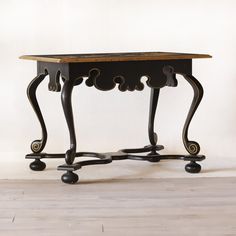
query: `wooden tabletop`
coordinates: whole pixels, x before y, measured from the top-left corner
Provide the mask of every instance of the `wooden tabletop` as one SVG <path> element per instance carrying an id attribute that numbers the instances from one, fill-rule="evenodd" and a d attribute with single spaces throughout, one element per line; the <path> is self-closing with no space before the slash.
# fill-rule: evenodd
<path id="1" fill-rule="evenodd" d="M 163 52 L 135 52 L 131 53 L 109 53 L 87 54 L 72 54 L 50 55 L 24 55 L 19 58 L 22 59 L 33 60 L 45 62 L 60 63 L 68 63 L 89 62 L 101 62 L 124 61 L 138 61 L 161 60 L 176 60 L 183 59 L 206 58 L 211 58 L 211 56 L 207 54 L 189 54 L 183 53 Z"/>

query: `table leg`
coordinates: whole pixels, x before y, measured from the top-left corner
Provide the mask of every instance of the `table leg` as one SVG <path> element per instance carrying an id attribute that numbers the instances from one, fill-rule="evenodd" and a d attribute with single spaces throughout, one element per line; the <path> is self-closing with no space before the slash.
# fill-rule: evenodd
<path id="1" fill-rule="evenodd" d="M 61 100 L 63 108 L 64 113 L 69 131 L 70 139 L 70 147 L 66 152 L 65 156 L 65 160 L 67 165 L 72 165 L 74 161 L 76 154 L 76 138 L 74 125 L 73 112 L 71 100 L 71 97 L 74 85 L 74 81 L 69 79 L 66 79 L 64 83 L 64 84 L 61 95 Z M 74 183 L 78 181 L 78 175 L 74 173 L 71 171 L 67 171 L 66 173 L 62 175 L 62 181 L 66 183 Z"/>
<path id="2" fill-rule="evenodd" d="M 200 146 L 197 142 L 188 140 L 188 131 L 190 123 L 202 99 L 203 95 L 203 88 L 199 81 L 191 75 L 182 74 L 182 75 L 192 87 L 194 92 L 194 96 L 184 125 L 182 135 L 183 142 L 185 147 L 189 154 L 194 156 L 198 154 L 200 151 Z M 192 173 L 196 173 L 200 172 L 201 168 L 201 166 L 194 161 L 190 161 L 185 167 L 186 171 Z"/>
<path id="3" fill-rule="evenodd" d="M 149 161 L 156 162 L 160 161 L 161 160 L 157 157 L 158 153 L 155 151 L 160 150 L 162 150 L 164 147 L 161 145 L 157 145 L 158 137 L 154 130 L 154 123 L 156 111 L 160 90 L 161 89 L 157 89 L 151 88 L 150 101 L 149 113 L 148 132 L 149 139 L 150 143 L 153 148 L 151 152 L 147 155 L 152 156 L 154 157 L 152 158 L 150 158 Z"/>
<path id="4" fill-rule="evenodd" d="M 42 134 L 42 138 L 37 140 L 34 140 L 31 144 L 31 149 L 33 153 L 40 153 L 44 148 L 46 144 L 47 140 L 47 132 L 45 123 L 39 106 L 36 95 L 36 91 L 39 85 L 47 75 L 47 73 L 43 74 L 41 74 L 34 78 L 28 86 L 27 91 L 27 95 L 30 102 L 36 114 L 41 126 Z M 46 166 L 46 164 L 39 159 L 35 159 L 30 165 L 30 167 L 32 170 L 39 171 L 44 170 Z"/>
<path id="5" fill-rule="evenodd" d="M 157 143 L 157 135 L 154 131 L 154 123 L 156 110 L 159 96 L 160 89 L 157 89 L 151 88 L 150 102 L 149 115 L 148 132 L 149 138 L 151 145 L 155 146 Z"/>

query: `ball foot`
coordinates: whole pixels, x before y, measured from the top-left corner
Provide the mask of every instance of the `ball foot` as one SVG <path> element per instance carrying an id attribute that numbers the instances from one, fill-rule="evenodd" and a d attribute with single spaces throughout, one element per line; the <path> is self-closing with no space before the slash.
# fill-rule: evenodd
<path id="1" fill-rule="evenodd" d="M 74 173 L 71 171 L 67 171 L 67 172 L 63 174 L 61 178 L 62 182 L 69 184 L 73 184 L 77 182 L 79 179 L 78 175 Z"/>
<path id="2" fill-rule="evenodd" d="M 148 161 L 151 162 L 159 162 L 160 160 L 161 159 L 157 156 L 159 155 L 156 151 L 152 151 L 146 155 L 149 157 Z"/>
<path id="3" fill-rule="evenodd" d="M 201 165 L 200 165 L 194 161 L 189 162 L 191 163 L 186 164 L 185 168 L 186 172 L 191 173 L 199 173 L 201 170 Z"/>
<path id="4" fill-rule="evenodd" d="M 36 171 L 41 171 L 45 169 L 46 168 L 46 164 L 39 159 L 34 159 L 36 160 L 29 164 L 31 170 Z"/>

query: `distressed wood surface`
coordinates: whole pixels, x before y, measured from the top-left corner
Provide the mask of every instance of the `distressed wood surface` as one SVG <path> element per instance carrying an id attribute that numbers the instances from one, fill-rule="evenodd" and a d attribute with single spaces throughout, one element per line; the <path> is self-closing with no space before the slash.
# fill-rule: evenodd
<path id="1" fill-rule="evenodd" d="M 211 56 L 207 54 L 190 54 L 182 53 L 162 52 L 136 52 L 132 53 L 108 53 L 86 54 L 75 54 L 53 55 L 24 55 L 19 58 L 21 59 L 34 60 L 38 61 L 58 63 L 67 63 L 88 62 L 100 62 L 123 61 L 136 61 L 159 60 L 174 60 L 183 59 L 206 58 L 211 58 Z"/>
<path id="2" fill-rule="evenodd" d="M 77 185 L 66 185 L 57 180 L 0 180 L 0 235 L 59 235 L 145 235 L 179 235 L 183 236 L 196 235 L 218 236 L 227 235 L 236 235 L 236 177 L 228 178 L 160 179 L 110 180 L 82 181 Z"/>

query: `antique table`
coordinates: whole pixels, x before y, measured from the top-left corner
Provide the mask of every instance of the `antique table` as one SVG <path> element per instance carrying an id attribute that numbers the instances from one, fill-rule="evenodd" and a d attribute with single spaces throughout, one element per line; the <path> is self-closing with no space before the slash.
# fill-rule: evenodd
<path id="1" fill-rule="evenodd" d="M 37 76 L 30 83 L 27 90 L 28 98 L 37 116 L 41 126 L 42 132 L 42 137 L 32 142 L 31 147 L 32 153 L 26 155 L 26 158 L 35 160 L 29 165 L 32 170 L 39 171 L 45 169 L 46 165 L 41 159 L 48 158 L 65 158 L 65 164 L 58 166 L 58 170 L 66 171 L 62 176 L 62 181 L 66 183 L 76 183 L 78 180 L 78 175 L 73 172 L 79 169 L 83 166 L 89 165 L 110 163 L 114 160 L 122 160 L 127 159 L 157 162 L 163 159 L 179 159 L 189 162 L 185 166 L 186 171 L 192 173 L 199 173 L 202 167 L 196 162 L 205 159 L 205 155 L 198 155 L 200 151 L 200 147 L 197 142 L 189 140 L 188 135 L 189 126 L 195 112 L 203 96 L 203 88 L 197 79 L 192 76 L 192 59 L 197 58 L 210 58 L 210 55 L 202 54 L 192 54 L 161 52 L 142 52 L 140 53 L 117 53 L 95 54 L 46 55 L 29 55 L 19 57 L 22 59 L 37 60 Z M 115 88 L 117 84 L 120 91 L 126 91 L 143 90 L 144 85 L 140 80 L 143 75 L 147 77 L 146 85 L 151 88 L 148 124 L 148 132 L 150 144 L 141 148 L 119 150 L 118 152 L 103 153 L 87 152 L 77 152 L 76 147 L 76 138 L 73 117 L 73 113 L 71 101 L 72 91 L 74 87 L 84 82 L 87 86 L 96 88 L 103 91 L 107 91 Z M 194 96 L 183 128 L 182 135 L 183 143 L 188 154 L 178 155 L 162 155 L 157 152 L 164 148 L 162 145 L 157 145 L 157 135 L 154 131 L 154 120 L 160 89 L 166 86 L 176 87 L 178 83 L 176 77 L 177 74 L 181 75 L 193 88 Z M 70 136 L 70 146 L 65 153 L 42 153 L 47 141 L 47 130 L 36 96 L 36 91 L 39 84 L 44 80 L 46 76 L 49 76 L 49 82 L 48 87 L 49 91 L 57 92 L 61 92 L 61 101 Z M 91 159 L 74 162 L 76 157 L 91 157 Z M 61 82 L 63 86 L 61 91 Z"/>

